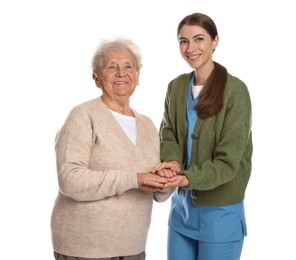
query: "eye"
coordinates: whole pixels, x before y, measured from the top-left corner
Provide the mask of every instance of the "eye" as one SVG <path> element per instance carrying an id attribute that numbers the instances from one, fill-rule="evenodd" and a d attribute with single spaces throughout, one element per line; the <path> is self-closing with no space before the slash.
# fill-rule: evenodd
<path id="1" fill-rule="evenodd" d="M 113 64 L 111 64 L 107 66 L 107 69 L 110 71 L 116 71 L 117 70 L 117 66 Z"/>
<path id="2" fill-rule="evenodd" d="M 131 64 L 125 64 L 124 69 L 127 71 L 133 71 L 134 70 L 134 66 Z"/>
<path id="3" fill-rule="evenodd" d="M 200 42 L 204 40 L 204 38 L 202 37 L 196 37 L 195 40 L 196 42 Z"/>
<path id="4" fill-rule="evenodd" d="M 180 45 L 183 45 L 187 43 L 189 41 L 182 39 L 180 39 L 179 42 Z"/>

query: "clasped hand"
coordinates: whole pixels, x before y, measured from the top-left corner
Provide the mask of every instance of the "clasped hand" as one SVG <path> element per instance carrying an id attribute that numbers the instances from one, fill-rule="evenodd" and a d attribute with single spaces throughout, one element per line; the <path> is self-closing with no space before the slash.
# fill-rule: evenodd
<path id="1" fill-rule="evenodd" d="M 143 190 L 154 191 L 160 191 L 166 188 L 171 188 L 188 186 L 189 182 L 186 176 L 178 175 L 181 171 L 181 167 L 177 161 L 172 161 L 170 162 L 164 162 L 156 165 L 152 171 L 148 173 L 138 173 L 138 178 L 139 188 Z"/>

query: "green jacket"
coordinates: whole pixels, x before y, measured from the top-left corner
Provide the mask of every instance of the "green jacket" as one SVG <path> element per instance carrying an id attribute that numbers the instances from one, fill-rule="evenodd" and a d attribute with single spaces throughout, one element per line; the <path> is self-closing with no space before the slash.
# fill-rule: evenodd
<path id="1" fill-rule="evenodd" d="M 180 75 L 169 83 L 166 96 L 164 117 L 162 121 L 160 130 L 161 146 L 161 161 L 170 161 L 175 160 L 179 162 L 182 168 L 181 174 L 185 175 L 189 180 L 189 184 L 186 189 L 192 190 L 192 197 L 194 205 L 205 206 L 220 206 L 234 204 L 242 202 L 244 198 L 251 171 L 252 144 L 251 121 L 251 103 L 249 93 L 245 84 L 237 78 L 229 74 L 227 84 L 224 95 L 224 104 L 222 109 L 217 116 L 212 116 L 204 120 L 199 118 L 192 135 L 193 139 L 191 160 L 189 169 L 185 170 L 187 147 L 186 110 L 186 105 L 187 91 L 191 73 Z"/>

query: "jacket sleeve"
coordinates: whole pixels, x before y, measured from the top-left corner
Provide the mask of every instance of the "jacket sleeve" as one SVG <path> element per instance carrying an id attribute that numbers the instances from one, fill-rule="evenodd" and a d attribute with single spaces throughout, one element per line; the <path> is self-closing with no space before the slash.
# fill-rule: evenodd
<path id="1" fill-rule="evenodd" d="M 181 166 L 183 157 L 181 148 L 177 138 L 176 110 L 177 110 L 175 102 L 174 94 L 171 90 L 173 86 L 173 81 L 169 83 L 166 95 L 164 107 L 164 112 L 163 117 L 160 128 L 160 139 L 161 143 L 160 148 L 160 157 L 161 161 L 178 161 Z"/>

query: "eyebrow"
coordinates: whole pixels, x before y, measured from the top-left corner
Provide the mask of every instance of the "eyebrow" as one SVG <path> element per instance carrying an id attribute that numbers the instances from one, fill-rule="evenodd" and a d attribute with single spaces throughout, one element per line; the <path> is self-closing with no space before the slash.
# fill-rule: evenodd
<path id="1" fill-rule="evenodd" d="M 194 35 L 193 38 L 196 38 L 202 36 L 204 37 L 206 35 L 202 34 L 196 34 L 198 35 Z"/>
<path id="2" fill-rule="evenodd" d="M 113 64 L 118 65 L 118 62 L 115 61 L 111 61 L 107 64 Z M 133 64 L 133 62 L 129 61 L 124 61 L 123 64 Z"/>
<path id="3" fill-rule="evenodd" d="M 198 35 L 194 35 L 192 38 L 194 39 L 200 37 L 200 36 L 205 37 L 205 35 L 203 34 L 196 34 Z M 189 40 L 185 37 L 181 37 L 177 40 Z"/>
<path id="4" fill-rule="evenodd" d="M 187 40 L 187 38 L 185 37 L 181 37 L 177 40 Z"/>

